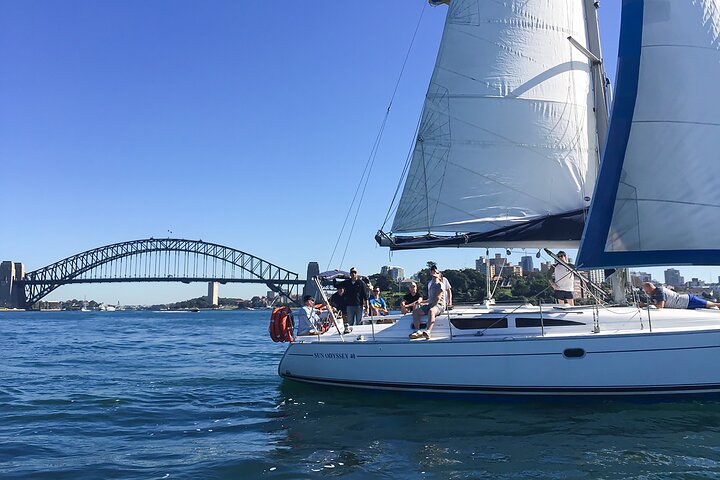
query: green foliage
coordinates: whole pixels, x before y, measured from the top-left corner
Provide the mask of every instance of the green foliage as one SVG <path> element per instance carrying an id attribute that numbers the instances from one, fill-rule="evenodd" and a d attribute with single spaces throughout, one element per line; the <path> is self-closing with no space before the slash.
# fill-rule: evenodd
<path id="1" fill-rule="evenodd" d="M 388 275 L 383 275 L 378 273 L 373 275 L 369 276 L 370 281 L 374 287 L 379 287 L 382 292 L 397 292 L 399 287 L 397 283 Z"/>
<path id="2" fill-rule="evenodd" d="M 537 303 L 541 300 L 546 303 L 555 302 L 552 295 L 553 291 L 547 278 L 540 273 L 534 272 L 525 277 L 513 276 L 502 280 L 503 284 L 510 286 L 496 288 L 495 281 L 491 282 L 491 288 L 495 289 L 494 298 L 499 302 L 528 302 Z M 470 304 L 483 302 L 486 297 L 486 280 L 485 273 L 469 268 L 459 270 L 450 269 L 443 270 L 443 274 L 452 285 L 453 299 L 453 304 Z M 382 294 L 389 306 L 398 309 L 401 298 L 406 292 L 397 293 L 397 284 L 386 276 L 375 274 L 370 277 L 374 285 L 380 286 Z M 429 268 L 435 263 L 430 261 L 427 268 L 416 273 L 417 282 L 422 296 L 427 297 L 427 285 L 430 279 Z"/>

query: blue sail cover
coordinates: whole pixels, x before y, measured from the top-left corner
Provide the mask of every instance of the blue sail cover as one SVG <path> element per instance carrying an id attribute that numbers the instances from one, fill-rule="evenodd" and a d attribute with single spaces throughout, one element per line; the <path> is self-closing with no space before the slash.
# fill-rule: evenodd
<path id="1" fill-rule="evenodd" d="M 720 186 L 716 181 L 720 146 L 720 0 L 623 0 L 617 88 L 606 147 L 577 262 L 581 268 L 669 265 L 720 265 Z"/>

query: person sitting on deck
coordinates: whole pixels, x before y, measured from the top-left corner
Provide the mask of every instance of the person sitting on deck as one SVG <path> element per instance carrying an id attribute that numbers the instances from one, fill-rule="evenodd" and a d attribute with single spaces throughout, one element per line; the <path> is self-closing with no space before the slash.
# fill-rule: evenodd
<path id="1" fill-rule="evenodd" d="M 453 302 L 452 287 L 448 279 L 443 276 L 442 277 L 442 286 L 443 294 L 445 301 L 445 305 L 448 310 L 451 310 L 453 307 Z M 437 265 L 433 264 L 430 267 L 430 274 L 431 278 L 428 284 L 428 292 L 430 287 L 433 282 L 432 275 L 434 271 L 438 271 Z"/>
<path id="2" fill-rule="evenodd" d="M 408 292 L 402 299 L 400 304 L 401 308 L 401 312 L 404 314 L 408 313 L 414 310 L 422 301 L 422 297 L 418 290 L 417 284 L 415 282 L 411 282 L 408 288 Z"/>
<path id="3" fill-rule="evenodd" d="M 330 297 L 329 302 L 333 308 L 336 314 L 341 316 L 341 318 L 347 318 L 345 295 L 345 289 L 340 286 L 334 294 Z"/>
<path id="4" fill-rule="evenodd" d="M 374 316 L 381 315 L 387 315 L 388 311 L 387 306 L 385 301 L 380 294 L 381 292 L 380 287 L 376 287 L 373 291 L 369 300 L 370 314 Z"/>
<path id="5" fill-rule="evenodd" d="M 657 287 L 649 281 L 642 284 L 642 288 L 649 297 L 649 303 L 654 305 L 659 309 L 665 308 L 684 309 L 711 308 L 720 308 L 720 303 L 712 302 L 691 294 L 679 294 L 667 288 L 661 287 Z M 649 304 L 641 302 L 639 306 L 643 307 Z"/>
<path id="6" fill-rule="evenodd" d="M 298 316 L 298 336 L 309 335 L 318 335 L 322 333 L 322 321 L 315 307 L 315 303 L 314 298 L 310 295 L 303 296 L 303 306 L 300 308 Z"/>
<path id="7" fill-rule="evenodd" d="M 432 280 L 429 285 L 427 301 L 422 302 L 421 306 L 413 311 L 413 327 L 415 331 L 409 335 L 411 339 L 417 339 L 421 338 L 430 339 L 436 316 L 442 313 L 445 307 L 445 302 L 443 286 L 443 274 L 438 270 L 434 268 L 431 272 Z M 420 320 L 423 315 L 428 315 L 427 329 L 420 331 Z"/>

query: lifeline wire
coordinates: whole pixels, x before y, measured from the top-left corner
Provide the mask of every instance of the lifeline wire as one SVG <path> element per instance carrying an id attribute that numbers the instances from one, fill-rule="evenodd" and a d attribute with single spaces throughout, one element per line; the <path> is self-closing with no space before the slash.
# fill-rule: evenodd
<path id="1" fill-rule="evenodd" d="M 401 80 L 420 25 L 423 17 L 426 5 L 424 3 L 419 18 L 406 54 L 388 106 L 386 110 L 384 118 L 359 182 L 345 218 L 344 222 L 328 263 L 328 269 L 329 269 L 346 226 L 359 192 L 364 179 L 364 184 L 360 198 L 357 204 L 357 208 L 348 237 L 342 258 L 340 264 L 341 269 L 347 251 L 357 217 L 361 207 L 365 192 L 375 160 L 380 142 Z"/>

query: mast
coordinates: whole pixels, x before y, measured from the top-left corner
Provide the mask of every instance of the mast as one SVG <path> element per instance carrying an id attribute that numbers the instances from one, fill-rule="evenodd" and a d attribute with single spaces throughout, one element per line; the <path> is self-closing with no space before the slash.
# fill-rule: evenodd
<path id="1" fill-rule="evenodd" d="M 587 39 L 589 51 L 592 55 L 591 59 L 592 65 L 591 71 L 593 78 L 594 103 L 598 141 L 598 166 L 603 153 L 607 136 L 609 117 L 606 88 L 607 84 L 603 61 L 600 38 L 598 15 L 599 1 L 595 0 L 585 0 Z"/>
<path id="2" fill-rule="evenodd" d="M 591 60 L 591 71 L 593 79 L 594 107 L 596 120 L 598 156 L 597 164 L 598 172 L 605 147 L 609 121 L 607 82 L 602 56 L 598 16 L 599 0 L 584 0 L 586 15 L 587 42 L 588 47 L 587 51 L 571 37 L 567 39 Z M 627 301 L 625 292 L 629 275 L 627 269 L 617 269 L 610 277 L 614 304 L 626 305 Z"/>
<path id="3" fill-rule="evenodd" d="M 489 254 L 489 249 L 486 249 L 486 263 L 485 261 L 486 267 L 486 307 L 494 303 L 492 296 L 491 287 L 491 270 Z"/>

